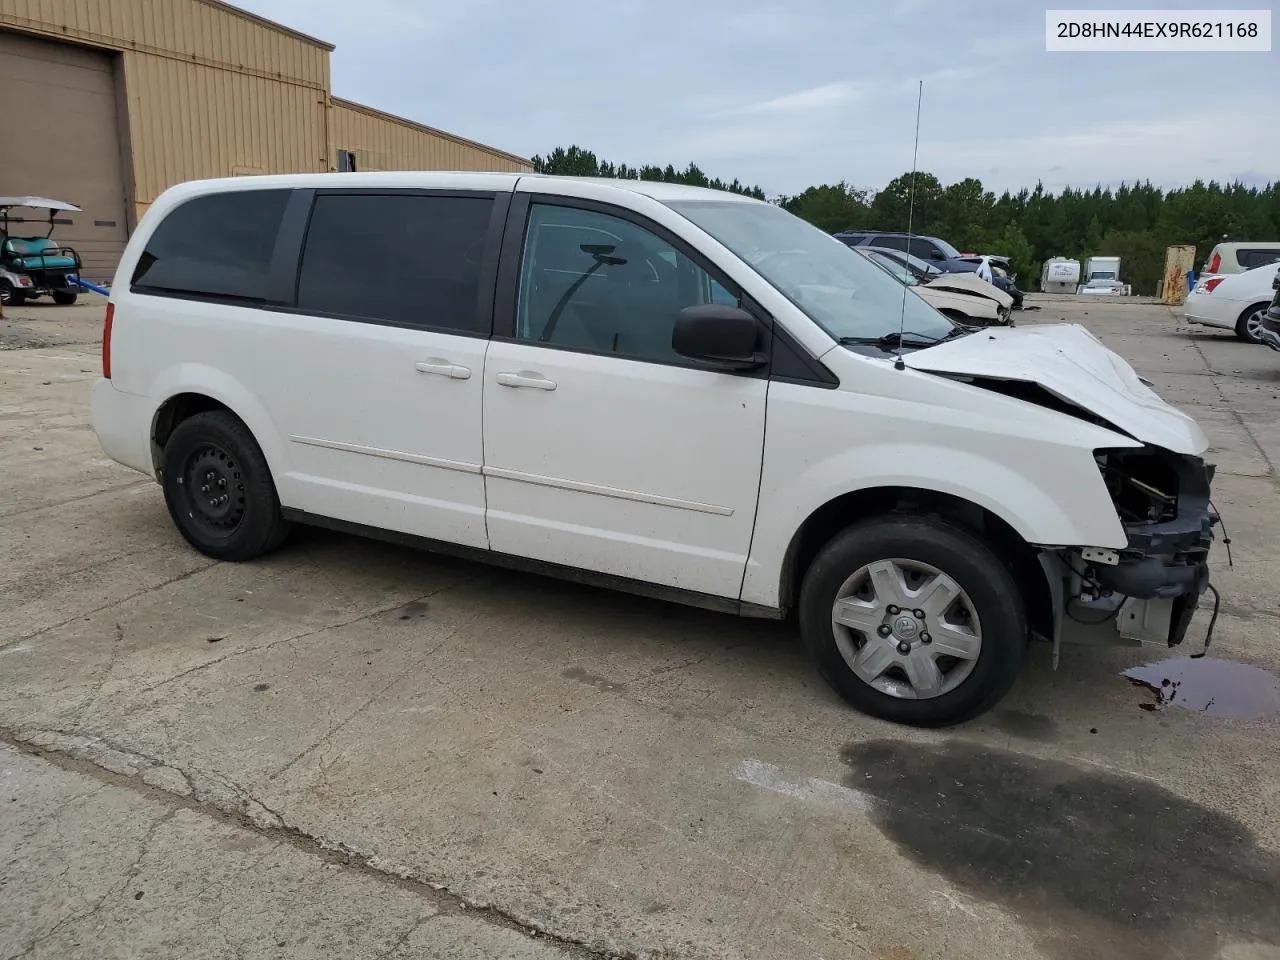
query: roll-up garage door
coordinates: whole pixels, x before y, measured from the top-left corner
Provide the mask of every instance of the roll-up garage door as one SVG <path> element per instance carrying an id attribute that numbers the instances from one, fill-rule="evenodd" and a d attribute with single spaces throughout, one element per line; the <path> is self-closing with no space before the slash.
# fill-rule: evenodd
<path id="1" fill-rule="evenodd" d="M 0 31 L 0 117 L 4 117 L 4 132 L 0 136 L 0 195 L 19 196 L 33 195 L 68 201 L 82 207 L 82 213 L 60 213 L 53 234 L 55 239 L 76 249 L 84 260 L 83 275 L 90 280 L 110 279 L 127 238 L 126 204 L 113 56 L 99 50 Z M 42 236 L 48 225 L 24 224 L 20 228 Z M 31 217 L 48 215 L 16 208 L 10 213 Z"/>

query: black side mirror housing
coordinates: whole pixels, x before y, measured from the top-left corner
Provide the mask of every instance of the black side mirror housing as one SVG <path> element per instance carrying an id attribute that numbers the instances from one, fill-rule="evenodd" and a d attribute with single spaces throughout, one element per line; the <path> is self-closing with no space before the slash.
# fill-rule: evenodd
<path id="1" fill-rule="evenodd" d="M 754 369 L 767 363 L 768 355 L 757 350 L 760 326 L 754 316 L 739 307 L 720 303 L 710 303 L 685 308 L 678 314 L 672 336 L 672 347 L 678 354 L 715 369 L 729 371 Z"/>

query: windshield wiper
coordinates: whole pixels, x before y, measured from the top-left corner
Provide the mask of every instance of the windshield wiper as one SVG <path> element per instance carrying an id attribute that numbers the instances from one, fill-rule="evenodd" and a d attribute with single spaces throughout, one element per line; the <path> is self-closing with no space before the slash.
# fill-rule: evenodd
<path id="1" fill-rule="evenodd" d="M 901 346 L 906 347 L 927 347 L 940 342 L 946 338 L 908 331 L 898 333 L 897 331 L 877 337 L 844 336 L 837 340 L 842 345 L 865 345 L 887 347 Z"/>
<path id="2" fill-rule="evenodd" d="M 957 324 L 945 336 L 938 336 L 911 331 L 893 332 L 877 337 L 867 337 L 847 336 L 838 338 L 837 342 L 843 345 L 865 345 L 887 347 L 911 347 L 922 348 L 930 346 L 974 332 L 978 328 Z"/>

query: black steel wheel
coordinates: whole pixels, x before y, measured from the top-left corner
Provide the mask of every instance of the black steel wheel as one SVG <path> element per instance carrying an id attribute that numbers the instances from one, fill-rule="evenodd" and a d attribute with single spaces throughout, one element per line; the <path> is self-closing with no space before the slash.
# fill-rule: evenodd
<path id="1" fill-rule="evenodd" d="M 170 514 L 180 532 L 196 549 L 216 559 L 232 561 L 247 560 L 272 550 L 283 541 L 288 531 L 266 460 L 248 428 L 228 411 L 214 411 L 195 415 L 179 424 L 165 444 L 163 462 L 163 487 Z"/>

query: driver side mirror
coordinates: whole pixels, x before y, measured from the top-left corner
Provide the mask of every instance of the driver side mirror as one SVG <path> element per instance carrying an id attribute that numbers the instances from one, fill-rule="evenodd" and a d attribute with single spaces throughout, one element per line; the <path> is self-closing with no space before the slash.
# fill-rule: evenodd
<path id="1" fill-rule="evenodd" d="M 733 371 L 754 369 L 767 363 L 768 355 L 756 349 L 761 327 L 754 316 L 739 307 L 721 303 L 709 303 L 685 308 L 678 314 L 672 336 L 672 347 L 678 354 L 715 369 Z"/>

